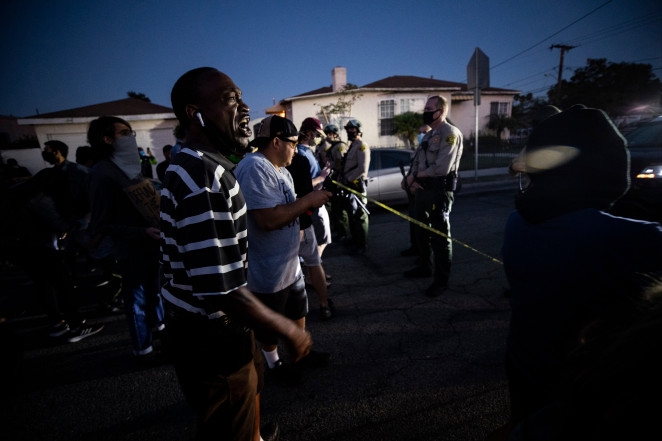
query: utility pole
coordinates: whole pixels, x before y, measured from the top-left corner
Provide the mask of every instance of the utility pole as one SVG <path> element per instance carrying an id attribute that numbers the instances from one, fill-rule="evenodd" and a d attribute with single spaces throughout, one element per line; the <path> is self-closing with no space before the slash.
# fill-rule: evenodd
<path id="1" fill-rule="evenodd" d="M 554 49 L 555 48 L 559 48 L 561 52 L 560 53 L 560 62 L 558 74 L 557 87 L 560 88 L 562 79 L 562 75 L 564 58 L 564 53 L 578 46 L 561 45 L 557 44 L 556 44 L 551 46 L 550 45 L 550 50 Z"/>

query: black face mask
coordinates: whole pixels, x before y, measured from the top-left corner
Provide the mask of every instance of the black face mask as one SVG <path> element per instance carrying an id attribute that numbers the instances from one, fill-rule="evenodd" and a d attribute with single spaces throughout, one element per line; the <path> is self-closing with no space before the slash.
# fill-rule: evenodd
<path id="1" fill-rule="evenodd" d="M 428 125 L 435 121 L 436 118 L 434 117 L 435 113 L 440 112 L 440 110 L 434 110 L 436 111 L 428 112 L 424 112 L 423 115 L 423 120 L 424 124 Z"/>
<path id="2" fill-rule="evenodd" d="M 55 164 L 56 162 L 55 154 L 53 152 L 49 152 L 43 151 L 41 153 L 43 159 L 50 164 Z"/>
<path id="3" fill-rule="evenodd" d="M 358 132 L 347 132 L 347 134 L 348 140 L 352 141 L 356 140 L 357 136 L 358 136 Z"/>
<path id="4" fill-rule="evenodd" d="M 225 156 L 234 155 L 242 158 L 244 155 L 253 151 L 253 147 L 238 145 L 231 147 L 227 146 L 221 131 L 212 121 L 201 114 L 201 118 L 204 120 L 204 126 L 202 130 L 210 141 L 214 144 L 215 147 L 222 147 L 221 151 Z"/>

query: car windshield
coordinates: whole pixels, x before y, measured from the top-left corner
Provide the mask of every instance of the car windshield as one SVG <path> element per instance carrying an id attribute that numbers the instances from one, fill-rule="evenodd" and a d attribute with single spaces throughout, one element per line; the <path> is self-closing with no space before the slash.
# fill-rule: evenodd
<path id="1" fill-rule="evenodd" d="M 652 146 L 659 146 L 662 142 L 662 121 L 658 122 L 656 122 L 644 125 L 625 135 L 629 147 Z"/>

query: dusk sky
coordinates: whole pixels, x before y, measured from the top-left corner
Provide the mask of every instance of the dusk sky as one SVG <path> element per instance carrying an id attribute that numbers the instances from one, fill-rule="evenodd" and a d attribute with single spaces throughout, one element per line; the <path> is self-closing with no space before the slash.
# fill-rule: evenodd
<path id="1" fill-rule="evenodd" d="M 331 84 L 331 69 L 337 65 L 347 68 L 347 81 L 361 86 L 393 75 L 412 75 L 466 83 L 466 66 L 477 46 L 490 58 L 491 86 L 542 94 L 556 82 L 560 51 L 549 47 L 558 44 L 578 46 L 565 54 L 563 78 L 569 79 L 574 69 L 585 66 L 588 58 L 605 58 L 611 62 L 631 62 L 651 64 L 657 77 L 662 78 L 662 0 L 559 0 L 546 2 L 530 0 L 408 1 L 269 1 L 265 0 L 211 1 L 132 0 L 111 2 L 27 1 L 3 1 L 1 37 L 4 58 L 0 96 L 0 115 L 30 116 L 126 98 L 128 90 L 146 94 L 153 102 L 170 107 L 170 91 L 177 78 L 192 68 L 211 65 L 228 74 L 241 89 L 255 119 L 276 101 Z"/>

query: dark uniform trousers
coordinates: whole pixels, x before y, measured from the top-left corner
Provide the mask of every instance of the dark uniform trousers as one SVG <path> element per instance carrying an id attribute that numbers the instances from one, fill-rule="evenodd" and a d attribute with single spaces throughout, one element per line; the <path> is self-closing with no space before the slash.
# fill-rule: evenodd
<path id="1" fill-rule="evenodd" d="M 415 235 L 416 246 L 419 252 L 421 267 L 434 271 L 434 281 L 446 286 L 449 277 L 452 258 L 452 245 L 449 216 L 454 198 L 454 193 L 450 191 L 444 191 L 443 184 L 433 186 L 436 188 L 426 188 L 415 192 L 414 209 L 414 218 L 447 236 L 445 237 L 420 227 L 416 228 Z"/>
<path id="2" fill-rule="evenodd" d="M 345 197 L 343 200 L 344 208 L 343 210 L 346 214 L 348 229 L 354 242 L 357 247 L 363 248 L 366 246 L 367 242 L 369 227 L 369 216 L 364 209 L 359 206 L 356 202 L 349 198 Z M 361 193 L 362 196 L 357 196 L 364 205 L 367 205 L 367 192 L 364 185 L 363 190 L 355 185 L 350 183 L 345 185 Z"/>

